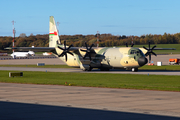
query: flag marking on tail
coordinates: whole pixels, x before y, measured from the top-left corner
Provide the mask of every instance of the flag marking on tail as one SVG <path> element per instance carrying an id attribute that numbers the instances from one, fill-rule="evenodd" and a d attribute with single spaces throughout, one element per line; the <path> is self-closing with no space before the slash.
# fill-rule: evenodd
<path id="1" fill-rule="evenodd" d="M 50 36 L 57 35 L 57 32 L 55 30 L 54 32 L 50 32 L 49 34 Z"/>

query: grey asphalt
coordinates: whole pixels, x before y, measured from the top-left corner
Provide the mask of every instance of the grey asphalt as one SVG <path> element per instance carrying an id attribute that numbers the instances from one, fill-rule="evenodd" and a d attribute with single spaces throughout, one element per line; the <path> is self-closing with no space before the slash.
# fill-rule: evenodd
<path id="1" fill-rule="evenodd" d="M 101 119 L 106 120 L 137 120 L 150 120 L 154 119 L 163 120 L 180 120 L 180 107 L 179 100 L 180 96 L 179 92 L 172 92 L 152 91 L 138 90 L 118 89 L 102 88 L 82 87 L 68 86 L 46 85 L 17 84 L 9 83 L 0 83 L 0 120 L 22 120 L 26 119 L 41 120 L 50 120 L 48 119 L 57 120 L 70 120 L 74 119 L 81 120 L 87 119 L 85 120 L 97 120 Z"/>

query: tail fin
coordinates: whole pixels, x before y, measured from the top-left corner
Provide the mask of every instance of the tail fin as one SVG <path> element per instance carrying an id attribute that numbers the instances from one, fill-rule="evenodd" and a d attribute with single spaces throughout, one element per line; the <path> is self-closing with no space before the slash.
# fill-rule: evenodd
<path id="1" fill-rule="evenodd" d="M 60 45 L 60 41 L 59 37 L 58 32 L 55 21 L 53 16 L 50 16 L 49 27 L 49 47 L 55 47 L 58 42 Z"/>

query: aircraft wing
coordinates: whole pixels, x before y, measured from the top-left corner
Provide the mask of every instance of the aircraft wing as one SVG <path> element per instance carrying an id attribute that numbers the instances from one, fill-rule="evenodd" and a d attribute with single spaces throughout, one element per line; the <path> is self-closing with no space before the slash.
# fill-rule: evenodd
<path id="1" fill-rule="evenodd" d="M 20 51 L 32 51 L 41 52 L 39 51 L 44 52 L 46 51 L 47 52 L 55 50 L 55 48 L 53 47 L 13 47 L 15 48 L 11 47 L 8 47 L 8 48 L 4 48 L 8 50 L 9 49 L 9 50 L 12 49 Z"/>
<path id="2" fill-rule="evenodd" d="M 151 48 L 149 49 L 145 47 L 143 48 L 139 48 L 145 55 L 150 52 L 151 54 L 153 50 L 177 50 L 174 48 L 157 48 L 153 47 L 151 50 Z M 148 51 L 149 51 L 149 52 L 148 53 Z M 154 52 L 154 54 L 155 54 L 155 53 Z"/>
<path id="3" fill-rule="evenodd" d="M 177 50 L 174 48 L 155 48 L 152 50 Z"/>
<path id="4" fill-rule="evenodd" d="M 13 49 L 19 51 L 27 51 L 42 52 L 51 52 L 55 51 L 55 47 L 13 47 L 15 48 L 11 47 L 8 47 L 4 49 L 10 50 Z M 70 47 L 68 50 L 68 51 L 73 52 L 79 55 L 80 55 L 79 50 L 80 49 L 86 50 L 85 49 L 87 48 L 83 47 Z M 94 49 L 89 50 L 92 52 L 90 53 L 95 53 Z M 64 46 L 62 46 L 60 47 L 64 48 Z"/>

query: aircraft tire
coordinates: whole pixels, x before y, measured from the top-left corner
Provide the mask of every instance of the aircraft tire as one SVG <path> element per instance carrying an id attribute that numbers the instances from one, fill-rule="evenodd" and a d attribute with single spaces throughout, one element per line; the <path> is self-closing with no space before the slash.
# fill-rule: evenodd
<path id="1" fill-rule="evenodd" d="M 90 71 L 94 68 L 90 67 L 87 69 L 81 69 L 84 71 Z"/>
<path id="2" fill-rule="evenodd" d="M 132 68 L 132 72 L 137 72 L 138 70 L 138 68 Z"/>
<path id="3" fill-rule="evenodd" d="M 109 68 L 100 68 L 101 71 L 109 71 Z"/>
<path id="4" fill-rule="evenodd" d="M 106 67 L 105 71 L 109 71 L 108 67 L 107 69 Z"/>
<path id="5" fill-rule="evenodd" d="M 91 71 L 92 69 L 90 66 L 89 69 L 85 70 L 87 71 Z"/>

